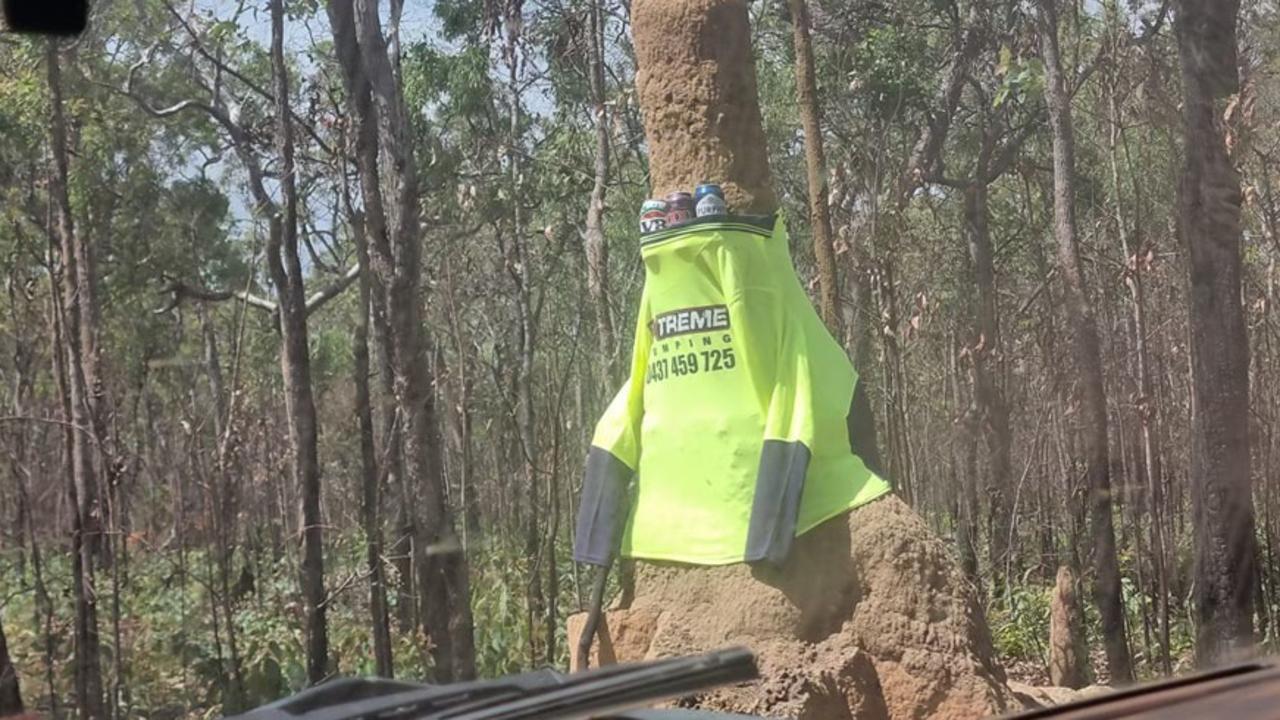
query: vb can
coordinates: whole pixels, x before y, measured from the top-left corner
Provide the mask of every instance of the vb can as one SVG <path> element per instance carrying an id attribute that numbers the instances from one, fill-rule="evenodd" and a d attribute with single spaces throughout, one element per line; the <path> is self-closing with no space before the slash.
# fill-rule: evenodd
<path id="1" fill-rule="evenodd" d="M 667 211 L 666 220 L 667 227 L 673 227 L 689 221 L 694 217 L 694 209 L 693 196 L 687 192 L 674 192 L 666 195 Z"/>
<path id="2" fill-rule="evenodd" d="M 668 203 L 661 199 L 652 198 L 645 201 L 642 205 L 639 219 L 641 234 L 647 234 L 664 229 L 667 225 Z"/>

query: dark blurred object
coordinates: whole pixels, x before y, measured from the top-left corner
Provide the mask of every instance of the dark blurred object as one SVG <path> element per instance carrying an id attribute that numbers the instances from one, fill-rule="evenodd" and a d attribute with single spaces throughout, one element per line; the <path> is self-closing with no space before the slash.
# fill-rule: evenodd
<path id="1" fill-rule="evenodd" d="M 45 35 L 58 35 L 67 36 L 80 34 L 86 26 L 88 10 L 88 0 L 3 0 L 4 30 L 15 32 Z"/>
<path id="2" fill-rule="evenodd" d="M 571 675 L 544 670 L 491 680 L 435 686 L 380 679 L 349 678 L 331 681 L 244 714 L 234 720 L 445 720 L 517 720 L 591 718 L 618 720 L 751 720 L 740 716 L 679 710 L 630 712 L 637 708 L 727 684 L 752 680 L 759 676 L 753 654 L 744 649 L 734 648 L 701 655 L 614 666 Z"/>
<path id="3" fill-rule="evenodd" d="M 1056 720 L 1102 720 L 1148 718 L 1173 719 L 1228 718 L 1232 720 L 1280 720 L 1280 667 L 1273 661 L 1259 661 L 1240 664 L 1190 676 L 1132 687 L 1059 706 L 1033 710 L 1011 716 L 1007 720 L 1030 720 L 1034 718 L 1052 718 Z"/>

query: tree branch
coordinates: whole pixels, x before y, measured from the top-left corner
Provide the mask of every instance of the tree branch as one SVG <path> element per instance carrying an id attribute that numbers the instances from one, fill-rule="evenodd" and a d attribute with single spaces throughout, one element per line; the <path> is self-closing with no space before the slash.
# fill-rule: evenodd
<path id="1" fill-rule="evenodd" d="M 305 301 L 305 315 L 309 316 L 322 307 L 330 300 L 339 295 L 346 289 L 359 277 L 360 271 L 359 263 L 351 266 L 341 278 L 327 287 L 315 293 Z"/>
<path id="2" fill-rule="evenodd" d="M 215 290 L 191 285 L 179 280 L 172 280 L 163 287 L 159 292 L 163 294 L 168 294 L 172 296 L 170 302 L 163 307 L 154 311 L 155 315 L 169 312 L 178 306 L 183 299 L 194 299 L 212 302 L 220 302 L 234 299 L 260 310 L 274 314 L 277 310 L 277 305 L 271 301 L 245 291 L 237 291 Z"/>
<path id="3" fill-rule="evenodd" d="M 201 40 L 199 35 L 184 16 L 175 9 L 172 4 L 165 0 L 164 4 L 166 8 L 180 24 L 192 40 L 192 47 L 203 57 L 215 66 L 218 71 L 226 74 L 236 79 L 256 94 L 274 104 L 274 95 L 237 70 L 226 64 L 207 49 Z M 313 126 L 304 120 L 294 111 L 290 108 L 289 113 L 291 118 L 302 127 L 313 140 L 329 155 L 336 155 L 336 150 L 323 140 Z"/>
<path id="4" fill-rule="evenodd" d="M 1040 112 L 1036 112 L 1001 149 L 1000 153 L 984 175 L 978 180 L 989 184 L 993 182 L 1006 172 L 1012 164 L 1021 146 L 1039 126 Z"/>
<path id="5" fill-rule="evenodd" d="M 156 315 L 172 311 L 185 299 L 192 299 L 210 302 L 220 302 L 235 300 L 273 315 L 279 310 L 277 304 L 272 301 L 245 291 L 218 290 L 192 285 L 179 280 L 171 280 L 158 292 L 171 295 L 170 301 L 164 306 L 153 311 Z M 305 314 L 309 316 L 352 285 L 359 275 L 359 265 L 353 265 L 338 280 L 307 298 L 305 305 Z"/>

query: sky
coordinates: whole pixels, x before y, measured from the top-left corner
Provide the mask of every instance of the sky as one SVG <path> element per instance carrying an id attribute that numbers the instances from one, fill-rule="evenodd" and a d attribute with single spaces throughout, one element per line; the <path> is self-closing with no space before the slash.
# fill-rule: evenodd
<path id="1" fill-rule="evenodd" d="M 208 168 L 204 173 L 219 184 L 229 196 L 231 215 L 237 232 L 248 232 L 251 227 L 251 200 L 243 186 L 238 161 L 229 152 L 226 160 Z M 323 5 L 324 0 L 320 0 L 320 10 L 304 22 L 285 20 L 285 50 L 306 74 L 315 68 L 303 52 L 316 40 L 331 39 L 331 31 Z M 438 32 L 439 24 L 433 13 L 434 3 L 422 0 L 406 0 L 401 20 L 401 39 L 404 46 L 423 41 L 442 47 L 448 45 Z M 240 26 L 250 39 L 265 46 L 269 45 L 271 38 L 270 14 L 265 0 L 246 0 Z M 192 0 L 186 5 L 196 14 L 227 20 L 233 17 L 240 3 L 235 0 Z M 186 170 L 192 175 L 199 175 L 202 158 L 193 158 Z M 384 27 L 388 19 L 389 3 L 380 3 Z M 326 213 L 317 207 L 318 220 L 323 224 L 332 222 Z M 275 190 L 269 183 L 269 191 Z M 309 257 L 303 261 L 310 264 Z"/>

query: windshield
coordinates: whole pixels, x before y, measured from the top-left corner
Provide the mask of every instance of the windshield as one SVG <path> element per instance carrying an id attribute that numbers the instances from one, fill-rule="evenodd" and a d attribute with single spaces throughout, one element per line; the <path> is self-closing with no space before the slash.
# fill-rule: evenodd
<path id="1" fill-rule="evenodd" d="M 1280 14 L 1271 0 L 1064 3 L 1057 0 L 503 0 L 101 0 L 79 35 L 0 34 L 0 716 L 208 718 L 247 712 L 333 678 L 368 675 L 439 684 L 704 653 L 737 644 L 755 651 L 761 679 L 688 697 L 688 708 L 766 716 L 980 717 L 1017 711 L 1273 653 L 1280 600 L 1275 455 L 1280 391 L 1280 325 L 1272 314 L 1280 240 L 1276 77 Z"/>

